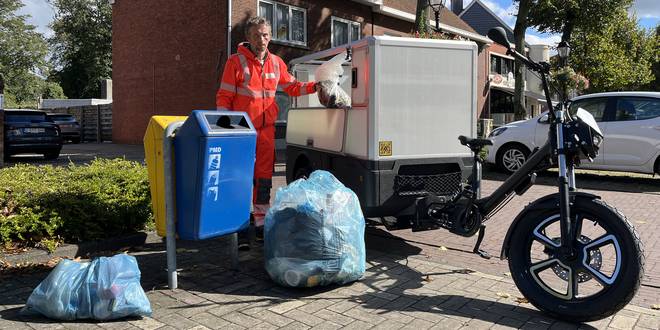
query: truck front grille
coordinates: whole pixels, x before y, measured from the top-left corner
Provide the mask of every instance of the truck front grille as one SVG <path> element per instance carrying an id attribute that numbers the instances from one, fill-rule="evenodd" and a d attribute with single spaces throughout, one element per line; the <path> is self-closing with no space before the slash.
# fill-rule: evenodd
<path id="1" fill-rule="evenodd" d="M 394 191 L 400 196 L 422 196 L 430 194 L 441 195 L 455 195 L 461 192 L 461 172 L 454 172 L 454 173 L 431 175 L 396 175 L 394 182 Z"/>

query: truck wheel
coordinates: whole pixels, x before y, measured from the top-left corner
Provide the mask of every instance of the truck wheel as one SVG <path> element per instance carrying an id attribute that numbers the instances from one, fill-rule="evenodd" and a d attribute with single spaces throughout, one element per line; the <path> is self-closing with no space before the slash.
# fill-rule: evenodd
<path id="1" fill-rule="evenodd" d="M 499 168 L 505 172 L 510 174 L 514 172 L 520 168 L 527 160 L 530 153 L 527 148 L 519 144 L 508 144 L 503 147 L 498 153 L 496 161 Z"/>
<path id="2" fill-rule="evenodd" d="M 311 168 L 307 166 L 305 166 L 298 168 L 295 172 L 294 177 L 294 181 L 302 178 L 307 179 L 310 175 L 312 171 L 312 169 Z"/>

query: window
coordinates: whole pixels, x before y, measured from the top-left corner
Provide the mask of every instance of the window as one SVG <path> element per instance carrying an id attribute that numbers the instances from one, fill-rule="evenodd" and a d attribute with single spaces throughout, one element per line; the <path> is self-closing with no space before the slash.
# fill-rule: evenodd
<path id="1" fill-rule="evenodd" d="M 490 70 L 491 74 L 497 74 L 506 75 L 510 72 L 513 72 L 514 66 L 514 60 L 497 56 L 491 55 L 491 61 Z"/>
<path id="2" fill-rule="evenodd" d="M 331 36 L 331 43 L 332 47 L 347 44 L 350 42 L 358 40 L 361 38 L 361 28 L 360 23 L 356 22 L 335 17 L 332 17 Z"/>
<path id="3" fill-rule="evenodd" d="M 660 100 L 651 98 L 631 97 L 620 97 L 617 101 L 615 116 L 615 121 L 638 120 L 642 120 L 654 118 L 660 116 Z"/>
<path id="4" fill-rule="evenodd" d="M 579 107 L 589 112 L 594 118 L 598 122 L 604 121 L 603 119 L 607 104 L 607 98 L 590 98 L 576 101 L 571 104 L 569 108 L 569 112 L 574 115 Z"/>
<path id="5" fill-rule="evenodd" d="M 268 19 L 272 25 L 272 40 L 280 41 L 302 45 L 307 45 L 306 32 L 306 12 L 304 9 L 279 3 L 274 1 L 263 1 L 259 1 L 258 15 Z"/>
<path id="6" fill-rule="evenodd" d="M 490 92 L 490 113 L 514 113 L 514 108 L 513 95 L 493 88 Z"/>

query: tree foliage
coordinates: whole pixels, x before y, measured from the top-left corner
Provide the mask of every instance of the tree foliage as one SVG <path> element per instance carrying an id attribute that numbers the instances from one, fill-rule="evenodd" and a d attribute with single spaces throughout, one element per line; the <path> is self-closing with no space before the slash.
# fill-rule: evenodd
<path id="1" fill-rule="evenodd" d="M 652 55 L 652 62 L 653 60 L 652 68 L 654 80 L 645 87 L 644 89 L 652 91 L 660 91 L 660 25 L 657 25 L 655 29 L 655 34 L 654 36 L 655 48 Z"/>
<path id="2" fill-rule="evenodd" d="M 572 51 L 570 60 L 570 64 L 576 71 L 586 76 L 590 83 L 589 92 L 628 90 L 638 90 L 647 86 L 654 78 L 652 70 L 653 64 L 657 66 L 659 47 L 658 41 L 654 33 L 639 27 L 635 16 L 629 16 L 626 8 L 621 8 L 615 11 L 616 15 L 600 28 L 597 33 L 587 27 L 579 27 L 575 29 L 571 44 Z"/>
<path id="3" fill-rule="evenodd" d="M 48 40 L 53 50 L 52 62 L 56 70 L 52 76 L 59 81 L 66 95 L 71 98 L 89 98 L 100 97 L 101 79 L 111 78 L 112 62 L 112 11 L 111 6 L 107 0 L 50 0 L 57 11 L 52 26 L 55 35 Z"/>
<path id="4" fill-rule="evenodd" d="M 17 11 L 23 6 L 20 0 L 0 0 L 0 72 L 5 78 L 5 94 L 6 100 L 5 107 L 9 108 L 18 107 L 36 107 L 38 98 L 41 97 L 50 84 L 42 78 L 48 74 L 49 68 L 46 61 L 46 57 L 48 50 L 47 44 L 43 36 L 35 30 L 35 26 L 26 23 L 28 16 L 24 15 L 18 15 Z"/>
<path id="5" fill-rule="evenodd" d="M 584 32 L 591 33 L 597 33 L 602 28 L 608 25 L 611 20 L 618 16 L 619 9 L 627 8 L 632 4 L 632 0 L 537 0 L 535 5 L 531 9 L 529 15 L 529 22 L 531 26 L 535 26 L 540 32 L 549 33 L 562 33 L 562 41 L 566 41 L 570 43 L 572 34 L 575 29 L 579 29 Z"/>

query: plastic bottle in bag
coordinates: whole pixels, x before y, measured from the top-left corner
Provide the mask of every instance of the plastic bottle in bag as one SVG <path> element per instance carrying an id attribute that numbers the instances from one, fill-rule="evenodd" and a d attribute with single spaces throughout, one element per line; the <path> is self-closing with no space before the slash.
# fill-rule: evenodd
<path id="1" fill-rule="evenodd" d="M 340 86 L 343 76 L 344 71 L 342 66 L 347 60 L 346 52 L 342 52 L 319 66 L 315 72 L 315 80 L 316 78 L 318 88 L 317 93 L 320 103 L 328 108 L 344 108 L 346 109 L 351 107 L 351 101 L 350 97 Z"/>

